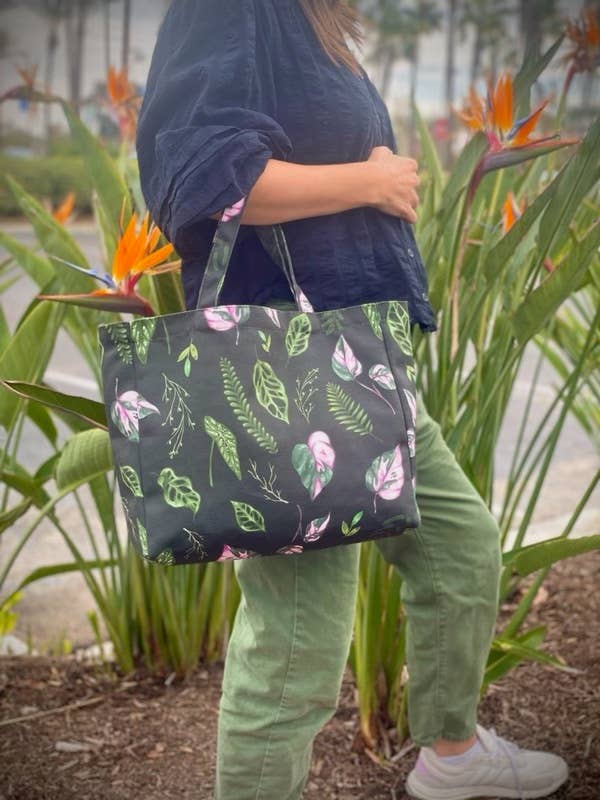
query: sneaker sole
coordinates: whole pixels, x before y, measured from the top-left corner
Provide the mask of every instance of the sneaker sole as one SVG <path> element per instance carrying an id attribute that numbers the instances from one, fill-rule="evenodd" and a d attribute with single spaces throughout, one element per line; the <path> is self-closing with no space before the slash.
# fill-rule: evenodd
<path id="1" fill-rule="evenodd" d="M 543 798 L 556 791 L 568 778 L 568 770 L 565 770 L 564 775 L 542 789 L 527 790 L 520 792 L 516 789 L 512 790 L 504 787 L 493 786 L 465 787 L 457 787 L 445 789 L 436 789 L 434 794 L 431 789 L 422 785 L 414 773 L 409 774 L 406 784 L 406 789 L 409 796 L 418 800 L 473 800 L 477 798 L 512 798 L 516 800 L 535 800 L 535 798 Z"/>

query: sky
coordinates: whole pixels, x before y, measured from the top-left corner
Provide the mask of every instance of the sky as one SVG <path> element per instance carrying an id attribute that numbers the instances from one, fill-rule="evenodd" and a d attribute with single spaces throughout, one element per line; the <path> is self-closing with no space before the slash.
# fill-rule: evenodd
<path id="1" fill-rule="evenodd" d="M 0 92 L 20 81 L 14 65 L 27 66 L 38 63 L 42 74 L 47 26 L 43 19 L 22 4 L 10 9 L 0 0 L 0 27 L 9 37 L 9 52 L 0 62 Z M 430 118 L 443 114 L 445 39 L 443 31 L 423 37 L 421 47 L 421 62 L 417 92 L 417 102 L 423 115 Z M 160 21 L 168 4 L 168 0 L 132 0 L 133 9 L 131 38 L 132 48 L 130 75 L 135 84 L 144 85 L 154 42 Z M 83 95 L 89 95 L 97 84 L 105 80 L 103 41 L 103 26 L 101 14 L 98 10 L 90 16 L 85 44 L 85 68 L 83 76 Z M 393 112 L 407 107 L 409 67 L 407 62 L 401 61 L 396 68 L 388 105 Z M 471 56 L 471 42 L 469 37 L 456 48 L 456 96 L 458 101 L 464 96 L 468 87 L 468 67 Z M 113 60 L 117 63 L 120 55 L 121 19 L 121 3 L 110 4 Z M 61 28 L 56 68 L 56 92 L 66 96 L 66 73 L 64 32 Z M 17 127 L 41 128 L 41 118 L 31 120 L 12 103 L 11 118 L 7 121 L 7 110 L 2 111 L 3 123 L 14 123 Z M 544 91 L 558 93 L 563 75 L 557 71 L 545 73 Z M 566 15 L 577 16 L 584 0 L 562 0 L 561 5 Z M 365 67 L 376 83 L 378 78 L 376 66 L 365 62 Z M 518 35 L 514 22 L 509 36 L 512 41 L 517 41 Z M 442 11 L 448 6 L 445 0 L 437 0 Z M 578 96 L 575 87 L 572 95 Z"/>

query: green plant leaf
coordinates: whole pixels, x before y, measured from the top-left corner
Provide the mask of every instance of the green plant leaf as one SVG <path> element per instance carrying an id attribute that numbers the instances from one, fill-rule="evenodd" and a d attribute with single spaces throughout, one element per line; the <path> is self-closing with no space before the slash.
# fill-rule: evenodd
<path id="1" fill-rule="evenodd" d="M 89 263 L 73 237 L 48 211 L 13 178 L 6 176 L 6 181 L 22 211 L 34 228 L 38 241 L 48 256 L 54 256 L 77 265 L 83 268 L 89 268 Z M 76 271 L 65 267 L 66 271 L 62 280 L 62 285 L 65 291 L 72 292 L 83 292 L 95 289 L 96 285 L 92 278 Z"/>
<path id="2" fill-rule="evenodd" d="M 106 431 L 95 428 L 74 435 L 67 442 L 56 465 L 55 477 L 58 489 L 62 490 L 70 486 L 74 487 L 88 482 L 97 476 L 110 471 L 113 467 L 112 453 L 109 436 Z"/>
<path id="3" fill-rule="evenodd" d="M 542 327 L 548 319 L 573 292 L 573 287 L 578 285 L 586 275 L 592 259 L 600 246 L 600 223 L 596 223 L 593 228 L 583 240 L 572 246 L 564 261 L 532 292 L 524 300 L 514 313 L 512 321 L 512 326 L 518 340 L 522 343 L 529 341 Z"/>
<path id="4" fill-rule="evenodd" d="M 0 381 L 0 384 L 17 395 L 55 409 L 72 414 L 92 426 L 108 430 L 105 409 L 102 403 L 83 397 L 65 394 L 42 385 L 18 381 Z"/>
<path id="5" fill-rule="evenodd" d="M 326 394 L 329 410 L 336 420 L 341 425 L 351 432 L 359 434 L 361 436 L 371 434 L 373 430 L 373 424 L 364 408 L 358 402 L 353 400 L 340 386 L 334 383 L 327 383 Z"/>
<path id="6" fill-rule="evenodd" d="M 116 562 L 113 558 L 103 560 L 75 561 L 66 563 L 54 564 L 37 568 L 30 572 L 19 584 L 18 589 L 21 589 L 32 583 L 49 577 L 76 572 L 83 572 L 90 571 L 94 569 L 102 569 L 116 566 Z"/>
<path id="7" fill-rule="evenodd" d="M 231 503 L 233 507 L 237 524 L 243 530 L 247 532 L 266 532 L 264 517 L 257 509 L 246 503 L 232 500 Z"/>
<path id="8" fill-rule="evenodd" d="M 32 499 L 27 499 L 0 513 L 0 533 L 12 526 L 16 522 L 27 512 L 33 503 Z"/>
<path id="9" fill-rule="evenodd" d="M 401 350 L 405 355 L 412 356 L 413 351 L 412 344 L 409 315 L 407 311 L 401 303 L 397 301 L 391 301 L 388 306 L 387 319 L 387 324 L 391 334 Z"/>
<path id="10" fill-rule="evenodd" d="M 0 246 L 8 252 L 12 256 L 14 260 L 28 275 L 39 287 L 47 285 L 52 279 L 56 271 L 47 258 L 34 252 L 31 248 L 27 246 L 0 230 Z"/>
<path id="11" fill-rule="evenodd" d="M 134 496 L 142 498 L 143 494 L 141 487 L 141 483 L 138 474 L 134 468 L 128 465 L 124 465 L 119 468 L 121 478 L 123 483 Z"/>
<path id="12" fill-rule="evenodd" d="M 293 317 L 290 321 L 285 339 L 285 343 L 288 355 L 291 358 L 299 355 L 303 353 L 307 350 L 312 329 L 310 320 L 307 314 L 303 313 Z"/>
<path id="13" fill-rule="evenodd" d="M 15 380 L 30 383 L 36 383 L 44 372 L 49 361 L 64 312 L 64 309 L 48 304 L 37 304 L 22 322 L 13 335 L 9 343 L 0 357 L 0 374 L 4 380 Z M 8 430 L 13 422 L 19 406 L 19 398 L 15 393 L 4 388 L 0 393 L 0 423 Z"/>
<path id="14" fill-rule="evenodd" d="M 167 504 L 176 508 L 184 507 L 190 509 L 196 515 L 200 507 L 201 497 L 199 493 L 194 490 L 190 478 L 176 475 L 174 471 L 169 467 L 165 467 L 161 471 L 158 477 L 157 481 L 163 490 L 164 499 Z"/>
<path id="15" fill-rule="evenodd" d="M 508 552 L 503 555 L 503 564 L 510 567 L 522 576 L 528 575 L 536 571 L 550 566 L 559 561 L 584 553 L 600 549 L 600 534 L 573 539 L 559 537 L 534 544 Z"/>
<path id="16" fill-rule="evenodd" d="M 60 102 L 70 128 L 71 134 L 83 157 L 98 197 L 98 204 L 102 211 L 103 222 L 111 236 L 106 243 L 108 247 L 111 242 L 116 242 L 119 236 L 119 220 L 123 209 L 124 220 L 128 220 L 132 212 L 131 198 L 127 185 L 118 170 L 114 160 L 82 121 L 69 104 L 65 102 Z M 109 262 L 112 261 L 113 253 L 109 249 L 108 256 Z"/>
<path id="17" fill-rule="evenodd" d="M 381 326 L 381 316 L 378 304 L 372 303 L 367 304 L 363 304 L 362 307 L 363 312 L 367 318 L 374 333 L 378 339 L 383 340 L 383 334 Z"/>
<path id="18" fill-rule="evenodd" d="M 284 384 L 277 376 L 270 364 L 259 359 L 255 364 L 253 372 L 253 381 L 257 400 L 262 407 L 273 417 L 289 424 L 288 407 L 288 399 Z"/>
<path id="19" fill-rule="evenodd" d="M 235 436 L 230 429 L 210 416 L 204 416 L 204 425 L 206 432 L 216 444 L 225 462 L 240 481 L 241 479 L 241 470 L 237 447 L 237 441 Z"/>
<path id="20" fill-rule="evenodd" d="M 278 446 L 275 439 L 253 413 L 241 383 L 230 360 L 225 358 L 220 358 L 220 366 L 224 389 L 224 394 L 235 416 L 249 435 L 253 437 L 261 447 L 271 454 L 277 454 Z"/>
<path id="21" fill-rule="evenodd" d="M 598 156 L 600 149 L 600 115 L 596 119 L 575 153 L 569 160 L 553 183 L 555 190 L 540 222 L 538 245 L 538 257 L 540 264 L 549 253 L 555 241 L 567 228 L 587 194 L 595 187 L 600 179 L 600 167 Z"/>

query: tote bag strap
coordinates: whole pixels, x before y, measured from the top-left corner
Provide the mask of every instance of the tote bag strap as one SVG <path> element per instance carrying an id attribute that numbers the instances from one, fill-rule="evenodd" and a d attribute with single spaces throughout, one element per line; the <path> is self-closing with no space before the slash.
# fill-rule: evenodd
<path id="1" fill-rule="evenodd" d="M 205 271 L 197 296 L 196 309 L 219 306 L 221 290 L 226 276 L 234 246 L 238 235 L 245 198 L 225 210 L 220 219 L 214 236 Z M 314 311 L 312 306 L 298 285 L 292 263 L 284 232 L 280 225 L 269 225 L 267 226 L 253 226 L 263 246 L 275 262 L 282 269 L 299 310 L 310 313 Z"/>

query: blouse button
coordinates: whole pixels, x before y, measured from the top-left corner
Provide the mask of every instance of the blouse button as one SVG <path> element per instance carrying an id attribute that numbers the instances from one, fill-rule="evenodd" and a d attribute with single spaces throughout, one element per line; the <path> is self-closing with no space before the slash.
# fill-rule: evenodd
<path id="1" fill-rule="evenodd" d="M 407 251 L 409 256 L 412 258 L 414 257 L 414 253 L 412 249 L 409 248 Z"/>

